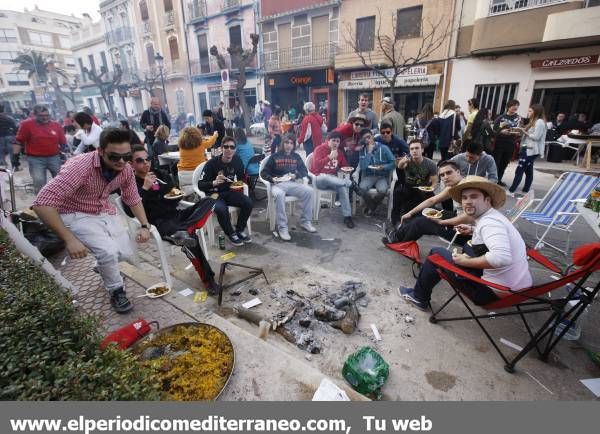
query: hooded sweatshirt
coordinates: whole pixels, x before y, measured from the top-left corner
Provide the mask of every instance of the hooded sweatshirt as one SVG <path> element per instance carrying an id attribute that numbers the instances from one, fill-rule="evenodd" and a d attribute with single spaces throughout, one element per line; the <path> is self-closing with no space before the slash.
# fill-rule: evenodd
<path id="1" fill-rule="evenodd" d="M 483 177 L 495 183 L 498 183 L 497 167 L 493 157 L 485 152 L 482 152 L 480 158 L 474 163 L 469 163 L 466 158 L 466 153 L 460 153 L 450 159 L 450 160 L 458 165 L 462 176 L 465 177 L 469 175 L 475 175 Z"/>
<path id="2" fill-rule="evenodd" d="M 395 158 L 388 146 L 375 142 L 375 146 L 371 154 L 367 153 L 366 145 L 360 152 L 359 163 L 362 176 L 370 176 L 387 177 L 392 169 L 393 170 L 395 166 Z M 382 165 L 384 166 L 383 170 L 375 170 L 369 169 L 369 166 L 377 166 Z"/>
<path id="3" fill-rule="evenodd" d="M 287 174 L 295 174 L 297 179 L 300 179 L 308 176 L 308 171 L 301 157 L 296 152 L 286 155 L 284 151 L 280 151 L 270 156 L 261 173 L 260 176 L 267 181 L 272 182 L 274 177 L 281 177 Z"/>
<path id="4" fill-rule="evenodd" d="M 429 135 L 439 139 L 439 148 L 449 148 L 451 141 L 458 138 L 461 127 L 459 118 L 454 110 L 447 109 L 442 112 L 439 117 L 432 120 L 427 129 Z"/>

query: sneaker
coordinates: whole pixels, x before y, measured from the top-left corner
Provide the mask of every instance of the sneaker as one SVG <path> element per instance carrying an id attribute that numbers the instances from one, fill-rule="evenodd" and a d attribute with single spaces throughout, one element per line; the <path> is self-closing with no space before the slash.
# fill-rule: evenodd
<path id="1" fill-rule="evenodd" d="M 335 201 L 334 204 L 335 207 L 341 207 L 341 202 L 339 201 Z"/>
<path id="2" fill-rule="evenodd" d="M 391 242 L 387 236 L 385 236 L 381 238 L 382 243 L 386 246 L 389 244 L 391 244 Z"/>
<path id="3" fill-rule="evenodd" d="M 355 227 L 355 225 L 352 219 L 352 217 L 348 216 L 349 217 L 344 217 L 344 222 L 347 227 L 351 229 Z"/>
<path id="4" fill-rule="evenodd" d="M 428 311 L 428 303 L 421 301 L 417 299 L 414 293 L 414 289 L 409 287 L 400 286 L 399 290 L 401 295 L 404 299 L 406 301 L 422 311 Z"/>
<path id="5" fill-rule="evenodd" d="M 110 297 L 110 302 L 112 307 L 117 313 L 122 314 L 129 312 L 133 309 L 133 305 L 127 297 L 123 288 L 118 288 L 117 290 L 113 291 Z"/>
<path id="6" fill-rule="evenodd" d="M 235 232 L 228 236 L 228 237 L 231 243 L 235 246 L 243 246 L 244 244 L 244 242 L 240 238 L 236 232 Z"/>
<path id="7" fill-rule="evenodd" d="M 283 229 L 281 227 L 278 231 L 280 238 L 284 241 L 290 241 L 291 239 L 291 237 L 289 233 L 287 228 Z"/>
<path id="8" fill-rule="evenodd" d="M 317 232 L 317 230 L 312 224 L 310 221 L 308 221 L 300 224 L 301 229 L 302 228 L 308 232 L 313 233 Z"/>
<path id="9" fill-rule="evenodd" d="M 243 231 L 238 231 L 237 234 L 240 240 L 247 244 L 252 242 L 252 240 L 250 236 L 245 234 Z"/>

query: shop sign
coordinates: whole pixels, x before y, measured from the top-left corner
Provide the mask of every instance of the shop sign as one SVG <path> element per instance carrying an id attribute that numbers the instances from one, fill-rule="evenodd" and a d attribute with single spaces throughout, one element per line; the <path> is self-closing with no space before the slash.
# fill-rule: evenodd
<path id="1" fill-rule="evenodd" d="M 598 65 L 599 61 L 599 55 L 583 55 L 585 56 L 580 56 L 557 58 L 552 58 L 533 60 L 531 62 L 531 67 L 534 69 L 547 69 L 567 67 Z"/>
<path id="2" fill-rule="evenodd" d="M 290 82 L 295 85 L 302 86 L 306 86 L 312 83 L 312 79 L 314 79 L 310 76 L 291 76 L 290 78 Z"/>
<path id="3" fill-rule="evenodd" d="M 431 75 L 407 77 L 398 77 L 395 83 L 396 87 L 434 86 L 439 83 L 440 74 L 431 74 Z M 389 84 L 388 80 L 381 78 L 377 79 L 349 80 L 340 81 L 339 86 L 340 89 L 359 89 L 382 88 L 388 88 Z"/>
<path id="4" fill-rule="evenodd" d="M 357 71 L 351 72 L 350 77 L 351 80 L 374 79 L 381 78 L 381 74 L 372 70 L 364 70 L 362 71 Z M 409 68 L 397 77 L 419 76 L 423 76 L 427 75 L 427 65 L 421 65 L 419 66 L 414 66 Z M 393 77 L 395 72 L 393 68 L 389 68 L 381 71 L 387 77 Z"/>
<path id="5" fill-rule="evenodd" d="M 316 70 L 310 71 L 301 71 L 290 73 L 268 75 L 267 82 L 270 87 L 277 88 L 287 88 L 299 86 L 299 87 L 308 86 L 313 86 L 326 85 L 328 79 L 334 77 L 328 77 L 327 70 Z"/>

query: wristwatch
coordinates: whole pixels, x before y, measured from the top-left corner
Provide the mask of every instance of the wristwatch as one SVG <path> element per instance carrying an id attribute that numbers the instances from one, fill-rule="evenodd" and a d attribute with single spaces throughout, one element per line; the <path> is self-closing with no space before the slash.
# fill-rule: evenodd
<path id="1" fill-rule="evenodd" d="M 142 224 L 141 227 L 142 228 L 149 230 L 150 229 L 150 225 L 146 224 Z"/>

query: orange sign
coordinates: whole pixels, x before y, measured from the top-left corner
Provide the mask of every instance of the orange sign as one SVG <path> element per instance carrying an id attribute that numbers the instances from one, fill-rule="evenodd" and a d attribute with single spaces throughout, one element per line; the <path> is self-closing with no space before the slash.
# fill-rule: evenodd
<path id="1" fill-rule="evenodd" d="M 289 79 L 291 83 L 297 85 L 307 85 L 311 83 L 312 81 L 312 77 L 308 76 L 293 76 Z"/>

